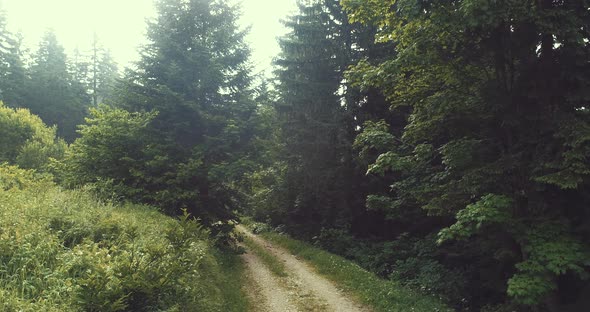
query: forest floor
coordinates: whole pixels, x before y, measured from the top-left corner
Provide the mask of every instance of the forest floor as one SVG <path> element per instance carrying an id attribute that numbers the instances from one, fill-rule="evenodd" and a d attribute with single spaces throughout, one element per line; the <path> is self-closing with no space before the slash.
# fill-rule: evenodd
<path id="1" fill-rule="evenodd" d="M 247 251 L 242 256 L 246 265 L 247 283 L 245 291 L 251 297 L 254 311 L 269 312 L 321 311 L 368 312 L 372 310 L 353 301 L 334 284 L 321 276 L 310 265 L 293 255 L 288 251 L 272 244 L 266 240 L 253 234 L 243 226 L 237 226 L 238 230 L 249 243 L 243 246 Z M 274 263 L 281 268 L 277 269 L 270 266 Z"/>

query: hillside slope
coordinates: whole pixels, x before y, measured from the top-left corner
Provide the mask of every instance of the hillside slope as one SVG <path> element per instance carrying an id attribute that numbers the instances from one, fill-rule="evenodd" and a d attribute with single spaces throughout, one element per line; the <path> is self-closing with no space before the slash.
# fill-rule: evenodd
<path id="1" fill-rule="evenodd" d="M 120 205 L 99 202 L 88 191 L 64 191 L 46 179 L 37 177 L 33 172 L 4 165 L 0 167 L 0 311 L 7 311 L 194 311 L 242 311 L 247 309 L 247 303 L 240 292 L 240 263 L 229 255 L 223 255 L 212 247 L 208 234 L 197 222 L 186 216 L 179 221 L 163 215 L 151 207 L 130 204 Z"/>

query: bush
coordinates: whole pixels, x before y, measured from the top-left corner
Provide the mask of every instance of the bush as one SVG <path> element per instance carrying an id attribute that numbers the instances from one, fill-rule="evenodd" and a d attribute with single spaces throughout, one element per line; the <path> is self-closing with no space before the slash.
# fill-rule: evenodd
<path id="1" fill-rule="evenodd" d="M 320 234 L 315 239 L 315 244 L 321 248 L 340 255 L 357 263 L 362 267 L 382 277 L 388 277 L 392 272 L 396 261 L 409 257 L 412 253 L 413 246 L 416 240 L 403 235 L 397 241 L 382 241 L 362 240 L 354 237 L 345 230 L 339 229 L 323 229 Z"/>
<path id="2" fill-rule="evenodd" d="M 38 179 L 33 171 L 5 165 L 0 167 L 0 311 L 233 311 L 240 310 L 224 300 L 225 285 L 230 279 L 225 276 L 215 257 L 209 235 L 197 221 L 186 214 L 179 220 L 164 216 L 154 208 L 132 204 L 118 205 L 98 202 L 92 193 L 79 190 L 75 191 L 62 190 L 47 179 Z"/>
<path id="3" fill-rule="evenodd" d="M 423 258 L 416 258 L 412 257 L 404 260 L 400 260 L 396 262 L 394 271 L 389 277 L 415 289 L 419 289 L 427 293 L 444 296 L 445 298 L 450 299 L 454 302 L 459 302 L 463 295 L 463 291 L 464 278 L 460 272 L 452 271 L 448 269 L 439 262 L 433 259 Z"/>
<path id="4" fill-rule="evenodd" d="M 146 127 L 156 115 L 155 113 L 133 113 L 103 106 L 97 109 L 90 109 L 90 117 L 86 119 L 87 124 L 80 126 L 81 137 L 75 141 L 67 152 L 64 160 L 60 165 L 60 180 L 66 185 L 72 187 L 83 185 L 92 189 L 103 198 L 114 199 L 121 199 L 146 202 L 143 197 L 149 197 L 151 192 L 146 191 L 144 187 L 152 177 L 142 175 L 145 164 L 148 160 L 147 151 L 147 141 Z"/>
<path id="5" fill-rule="evenodd" d="M 284 224 L 287 217 L 287 213 L 284 194 L 286 167 L 284 163 L 277 163 L 271 167 L 260 170 L 247 175 L 242 187 L 251 195 L 245 203 L 246 205 L 245 209 L 248 215 L 252 216 L 254 220 L 266 222 L 273 225 Z"/>
<path id="6" fill-rule="evenodd" d="M 382 279 L 362 268 L 357 264 L 340 257 L 317 248 L 301 241 L 295 240 L 286 235 L 282 235 L 272 232 L 261 234 L 264 238 L 268 239 L 282 247 L 287 249 L 294 255 L 306 260 L 312 264 L 318 273 L 337 283 L 341 288 L 355 296 L 361 301 L 372 307 L 374 311 L 452 311 L 440 299 L 419 292 L 400 285 L 399 281 Z"/>
<path id="7" fill-rule="evenodd" d="M 315 239 L 315 245 L 323 249 L 340 255 L 357 263 L 362 267 L 380 276 L 392 279 L 399 283 L 428 294 L 435 295 L 452 302 L 461 302 L 465 300 L 465 280 L 463 272 L 450 269 L 438 260 L 436 241 L 433 235 L 422 238 L 413 237 L 407 234 L 403 234 L 393 241 L 380 241 L 362 240 L 354 237 L 345 230 L 339 229 L 323 229 Z"/>
<path id="8" fill-rule="evenodd" d="M 10 164 L 16 164 L 23 168 L 44 171 L 48 171 L 51 159 L 58 159 L 62 158 L 67 146 L 64 141 L 56 137 L 56 127 L 47 127 L 38 116 L 32 114 L 26 109 L 14 109 L 6 107 L 0 102 L 0 137 L 0 162 L 6 162 Z"/>

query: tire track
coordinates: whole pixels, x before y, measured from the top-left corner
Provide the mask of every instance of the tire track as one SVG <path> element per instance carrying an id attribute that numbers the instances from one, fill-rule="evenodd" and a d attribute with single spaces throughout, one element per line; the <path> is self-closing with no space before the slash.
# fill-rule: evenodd
<path id="1" fill-rule="evenodd" d="M 298 306 L 298 310 L 293 311 L 320 311 L 355 312 L 368 312 L 372 310 L 357 303 L 350 299 L 331 282 L 321 276 L 310 266 L 297 258 L 284 249 L 273 245 L 267 241 L 253 234 L 243 226 L 237 225 L 238 231 L 258 245 L 263 247 L 272 255 L 284 263 L 288 274 L 287 281 L 284 281 L 278 285 L 273 286 L 274 290 L 268 288 L 269 294 L 264 289 L 265 296 L 274 296 L 272 292 L 277 291 L 277 297 L 281 297 L 285 295 L 280 293 L 285 291 L 285 286 L 287 286 L 290 302 Z M 260 265 L 265 266 L 260 262 L 259 265 L 250 267 L 253 270 L 258 270 Z M 252 277 L 258 280 L 257 273 L 252 270 Z M 288 310 L 269 310 L 269 312 L 282 312 Z M 268 274 L 272 274 L 267 268 Z M 279 291 L 278 287 L 282 287 Z"/>

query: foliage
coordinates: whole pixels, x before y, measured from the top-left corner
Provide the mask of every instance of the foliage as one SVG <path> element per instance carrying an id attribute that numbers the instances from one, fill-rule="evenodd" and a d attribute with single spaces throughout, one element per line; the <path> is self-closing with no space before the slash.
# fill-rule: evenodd
<path id="1" fill-rule="evenodd" d="M 452 311 L 437 299 L 430 296 L 426 296 L 402 286 L 398 282 L 385 280 L 380 278 L 345 259 L 284 235 L 269 232 L 260 235 L 287 249 L 296 255 L 308 261 L 316 268 L 318 272 L 339 285 L 346 291 L 351 293 L 365 303 L 373 307 L 377 311 Z"/>
<path id="2" fill-rule="evenodd" d="M 275 106 L 278 123 L 278 151 L 275 156 L 275 163 L 267 168 L 276 172 L 276 180 L 268 184 L 264 192 L 276 202 L 275 207 L 267 211 L 268 217 L 275 225 L 282 223 L 296 232 L 309 238 L 318 233 L 322 227 L 333 225 L 346 226 L 358 201 L 362 201 L 362 195 L 352 191 L 360 181 L 354 180 L 360 176 L 356 170 L 350 150 L 354 133 L 354 122 L 352 111 L 356 105 L 356 90 L 349 89 L 344 82 L 344 71 L 354 61 L 353 57 L 357 52 L 354 47 L 360 32 L 348 20 L 337 1 L 298 1 L 299 10 L 283 22 L 290 32 L 279 40 L 281 53 L 276 60 L 277 96 Z"/>
<path id="3" fill-rule="evenodd" d="M 383 119 L 375 122 L 369 120 L 364 124 L 363 131 L 356 136 L 353 146 L 354 148 L 359 150 L 360 157 L 367 157 L 370 150 L 383 151 L 395 143 L 395 138 L 389 131 L 389 127 Z"/>
<path id="4" fill-rule="evenodd" d="M 381 59 L 367 57 L 352 68 L 347 77 L 360 89 L 378 88 L 389 101 L 390 113 L 384 116 L 399 123 L 368 123 L 357 139 L 357 148 L 365 158 L 372 158 L 368 173 L 378 175 L 389 182 L 390 190 L 377 189 L 367 200 L 369 208 L 382 211 L 396 222 L 424 224 L 413 235 L 438 234 L 443 264 L 461 268 L 476 253 L 480 258 L 468 272 L 497 272 L 488 283 L 480 283 L 472 292 L 474 309 L 488 305 L 509 307 L 516 303 L 536 309 L 551 307 L 558 310 L 568 289 L 556 280 L 587 284 L 588 264 L 588 198 L 585 194 L 588 188 L 588 84 L 589 33 L 584 26 L 590 14 L 587 1 L 416 1 L 412 0 L 366 1 L 343 0 L 351 21 L 371 25 L 377 29 L 374 39 L 379 42 L 395 44 L 396 53 Z M 426 262 L 417 265 L 406 261 L 403 266 L 434 267 Z M 379 143 L 391 138 L 400 138 L 387 146 Z M 571 303 L 579 300 L 578 293 L 570 296 Z M 489 295 L 477 298 L 483 292 Z"/>
<path id="5" fill-rule="evenodd" d="M 511 220 L 510 209 L 512 205 L 511 199 L 505 196 L 501 196 L 488 194 L 475 203 L 469 205 L 464 209 L 458 212 L 456 216 L 457 222 L 448 228 L 444 229 L 439 232 L 439 243 L 449 240 L 456 239 L 466 239 L 474 234 L 479 232 L 483 226 L 496 223 L 507 223 L 511 226 Z"/>
<path id="6" fill-rule="evenodd" d="M 421 239 L 409 236 L 407 232 L 399 236 L 395 241 L 385 241 L 361 240 L 354 237 L 345 230 L 329 229 L 324 229 L 319 236 L 314 239 L 316 245 L 325 250 L 335 253 L 353 261 L 365 269 L 376 274 L 382 278 L 387 278 L 395 281 L 400 284 L 426 294 L 443 297 L 446 301 L 456 302 L 463 300 L 466 287 L 465 276 L 459 269 L 450 269 L 441 262 L 435 239 L 431 236 Z"/>
<path id="7" fill-rule="evenodd" d="M 286 168 L 285 164 L 277 163 L 270 167 L 264 168 L 247 175 L 247 186 L 246 191 L 249 195 L 248 208 L 248 214 L 257 220 L 269 221 L 272 224 L 280 224 L 286 222 L 285 217 L 286 213 L 285 209 L 282 205 L 285 199 L 284 181 Z"/>
<path id="8" fill-rule="evenodd" d="M 13 109 L 5 106 L 0 101 L 0 132 L 2 135 L 0 138 L 0 162 L 5 162 L 18 165 L 23 168 L 30 169 L 36 169 L 40 171 L 48 171 L 51 161 L 62 158 L 67 146 L 63 140 L 56 138 L 56 129 L 47 127 L 40 118 L 32 114 L 26 109 Z"/>
<path id="9" fill-rule="evenodd" d="M 572 235 L 568 233 L 566 225 L 558 222 L 544 222 L 533 226 L 524 233 L 522 245 L 526 246 L 523 251 L 526 255 L 525 261 L 516 264 L 517 272 L 508 282 L 508 294 L 514 297 L 517 302 L 531 305 L 542 300 L 546 294 L 559 288 L 555 277 L 569 273 L 577 275 L 582 279 L 587 280 L 590 276 L 586 269 L 590 264 L 590 249 Z"/>
<path id="10" fill-rule="evenodd" d="M 148 42 L 142 49 L 142 58 L 137 64 L 137 71 L 129 71 L 123 83 L 117 89 L 115 98 L 111 101 L 113 106 L 132 112 L 158 111 L 158 115 L 146 126 L 142 153 L 146 156 L 138 160 L 124 181 L 107 171 L 102 177 L 106 180 L 112 180 L 115 186 L 132 186 L 138 190 L 137 200 L 156 204 L 172 214 L 179 213 L 183 207 L 209 224 L 231 218 L 233 210 L 240 208 L 238 201 L 240 196 L 236 184 L 252 166 L 250 143 L 256 132 L 254 121 L 256 114 L 256 108 L 250 88 L 251 80 L 247 61 L 249 51 L 243 40 L 245 33 L 237 27 L 238 9 L 224 1 L 200 1 L 161 0 L 156 3 L 157 17 L 148 23 Z M 116 168 L 126 168 L 126 159 L 114 159 Z"/>
<path id="11" fill-rule="evenodd" d="M 585 182 L 585 177 L 590 174 L 590 170 L 586 164 L 588 163 L 588 155 L 590 155 L 590 125 L 586 120 L 582 120 L 566 118 L 558 123 L 558 130 L 553 136 L 563 142 L 563 150 L 558 153 L 556 159 L 544 164 L 545 168 L 538 170 L 538 174 L 534 177 L 535 181 L 555 185 L 563 189 L 576 189 Z"/>
<path id="12" fill-rule="evenodd" d="M 435 295 L 439 295 L 456 300 L 460 300 L 464 286 L 464 276 L 448 270 L 444 265 L 437 261 L 432 259 L 427 259 L 423 257 L 414 257 L 403 260 L 396 261 L 395 269 L 390 276 L 391 279 L 398 281 L 402 284 L 427 293 Z"/>
<path id="13" fill-rule="evenodd" d="M 62 164 L 61 178 L 66 185 L 73 186 L 84 185 L 95 188 L 97 192 L 102 194 L 109 198 L 128 200 L 139 200 L 145 197 L 152 198 L 153 203 L 160 194 L 148 192 L 146 185 L 149 180 L 157 178 L 141 175 L 148 161 L 157 161 L 149 159 L 148 133 L 146 129 L 158 113 L 130 113 L 123 110 L 102 106 L 90 110 L 90 116 L 86 120 L 87 124 L 81 126 L 79 132 L 82 136 L 71 145 Z"/>
<path id="14" fill-rule="evenodd" d="M 156 205 L 172 215 L 185 210 L 199 217 L 221 243 L 231 236 L 233 211 L 243 209 L 257 219 L 335 252 L 392 281 L 384 282 L 330 257 L 305 254 L 325 271 L 382 309 L 407 309 L 416 295 L 400 290 L 398 283 L 442 297 L 459 310 L 506 311 L 563 310 L 582 301 L 590 279 L 590 212 L 590 114 L 590 42 L 588 1 L 520 0 L 341 0 L 298 1 L 298 11 L 284 21 L 290 32 L 280 39 L 281 53 L 276 59 L 275 86 L 253 88 L 244 30 L 238 28 L 239 7 L 222 0 L 157 0 L 157 17 L 148 23 L 148 41 L 137 64 L 113 90 L 114 66 L 96 44 L 91 62 L 68 59 L 54 34 L 47 32 L 27 67 L 20 37 L 7 31 L 4 13 L 0 13 L 0 98 L 12 107 L 27 107 L 53 128 L 48 128 L 27 111 L 0 107 L 0 161 L 54 173 L 69 187 L 83 187 L 109 199 L 130 200 Z M 178 227 L 165 229 L 154 225 L 164 235 L 140 252 L 162 262 L 161 273 L 177 277 L 183 290 L 167 285 L 168 281 L 142 271 L 123 271 L 134 267 L 126 253 L 113 250 L 113 240 L 135 243 L 136 232 L 108 218 L 70 219 L 51 209 L 49 240 L 16 238 L 27 231 L 20 228 L 10 238 L 28 248 L 80 251 L 78 268 L 91 267 L 93 272 L 69 270 L 77 274 L 61 292 L 86 304 L 84 310 L 121 310 L 138 302 L 148 302 L 154 310 L 163 309 L 150 299 L 187 296 L 191 274 L 167 264 L 167 251 L 188 269 L 208 262 L 204 232 L 186 216 Z M 4 166 L 0 194 L 16 205 L 13 196 L 84 193 L 58 191 L 32 172 Z M 33 303 L 28 296 L 38 295 L 41 280 L 54 281 L 41 270 L 33 281 L 0 289 L 0 302 L 8 308 L 62 310 L 49 294 Z M 66 149 L 55 133 L 73 142 L 90 102 L 90 89 L 96 105 L 103 96 L 111 106 L 94 109 L 64 161 L 55 161 Z M 26 273 L 29 264 L 55 266 L 61 259 L 54 254 L 25 261 L 10 274 Z M 1 258 L 2 253 L 19 247 L 3 239 L 0 258 L 9 263 L 22 255 Z M 422 308 L 437 309 L 439 304 L 426 302 Z M 308 250 L 295 243 L 284 243 L 298 250 Z M 175 245 L 174 253 L 159 244 Z M 9 226 L 21 226 L 22 216 Z M 135 282 L 117 275 L 134 276 Z"/>
<path id="15" fill-rule="evenodd" d="M 11 33 L 6 26 L 6 14 L 0 7 L 0 100 L 11 106 L 19 106 L 23 104 L 23 100 L 25 88 L 26 74 L 22 44 L 23 37 L 19 35 Z"/>
<path id="16" fill-rule="evenodd" d="M 74 79 L 85 91 L 88 95 L 92 97 L 92 106 L 96 107 L 100 104 L 108 102 L 113 97 L 116 81 L 119 77 L 118 67 L 111 54 L 110 50 L 102 45 L 97 35 L 95 34 L 92 42 L 92 46 L 91 50 L 85 53 L 76 49 L 69 65 L 69 71 Z"/>
<path id="17" fill-rule="evenodd" d="M 38 49 L 33 53 L 24 48 L 22 35 L 12 33 L 5 27 L 6 18 L 4 12 L 0 12 L 0 98 L 7 106 L 17 108 L 26 108 L 40 117 L 47 124 L 51 126 L 57 125 L 57 134 L 70 143 L 76 138 L 76 126 L 82 123 L 90 102 L 89 91 L 93 91 L 95 102 L 107 98 L 111 95 L 115 80 L 118 74 L 113 61 L 107 51 L 97 46 L 92 59 L 92 65 L 84 60 L 84 56 L 77 50 L 72 58 L 66 56 L 64 49 L 59 43 L 55 34 L 51 31 L 47 31 L 39 43 Z"/>
<path id="18" fill-rule="evenodd" d="M 107 102 L 113 97 L 116 81 L 119 77 L 118 68 L 116 63 L 111 54 L 110 50 L 99 44 L 98 36 L 95 36 L 93 44 L 93 53 L 91 57 L 91 66 L 89 84 L 92 93 L 93 105 L 96 106 L 100 103 Z"/>
<path id="19" fill-rule="evenodd" d="M 68 60 L 63 48 L 59 43 L 54 32 L 48 31 L 43 37 L 36 52 L 33 56 L 33 63 L 28 70 L 29 78 L 26 82 L 26 92 L 24 96 L 24 100 L 20 105 L 29 109 L 47 124 L 52 126 L 57 125 L 58 135 L 70 143 L 76 138 L 76 126 L 82 123 L 90 103 L 90 99 L 83 84 L 72 75 L 68 67 Z M 7 103 L 12 106 L 17 105 L 16 103 Z"/>
<path id="20" fill-rule="evenodd" d="M 176 311 L 244 311 L 247 307 L 239 288 L 232 286 L 236 277 L 226 276 L 226 270 L 239 276 L 241 272 L 217 261 L 233 262 L 230 255 L 216 255 L 208 238 L 208 232 L 188 214 L 177 220 L 164 216 L 151 207 L 129 204 L 119 206 L 99 202 L 86 191 L 63 191 L 47 180 L 37 180 L 32 172 L 13 167 L 1 166 L 0 171 L 0 268 L 0 310 L 9 311 L 147 311 L 155 310 Z"/>

